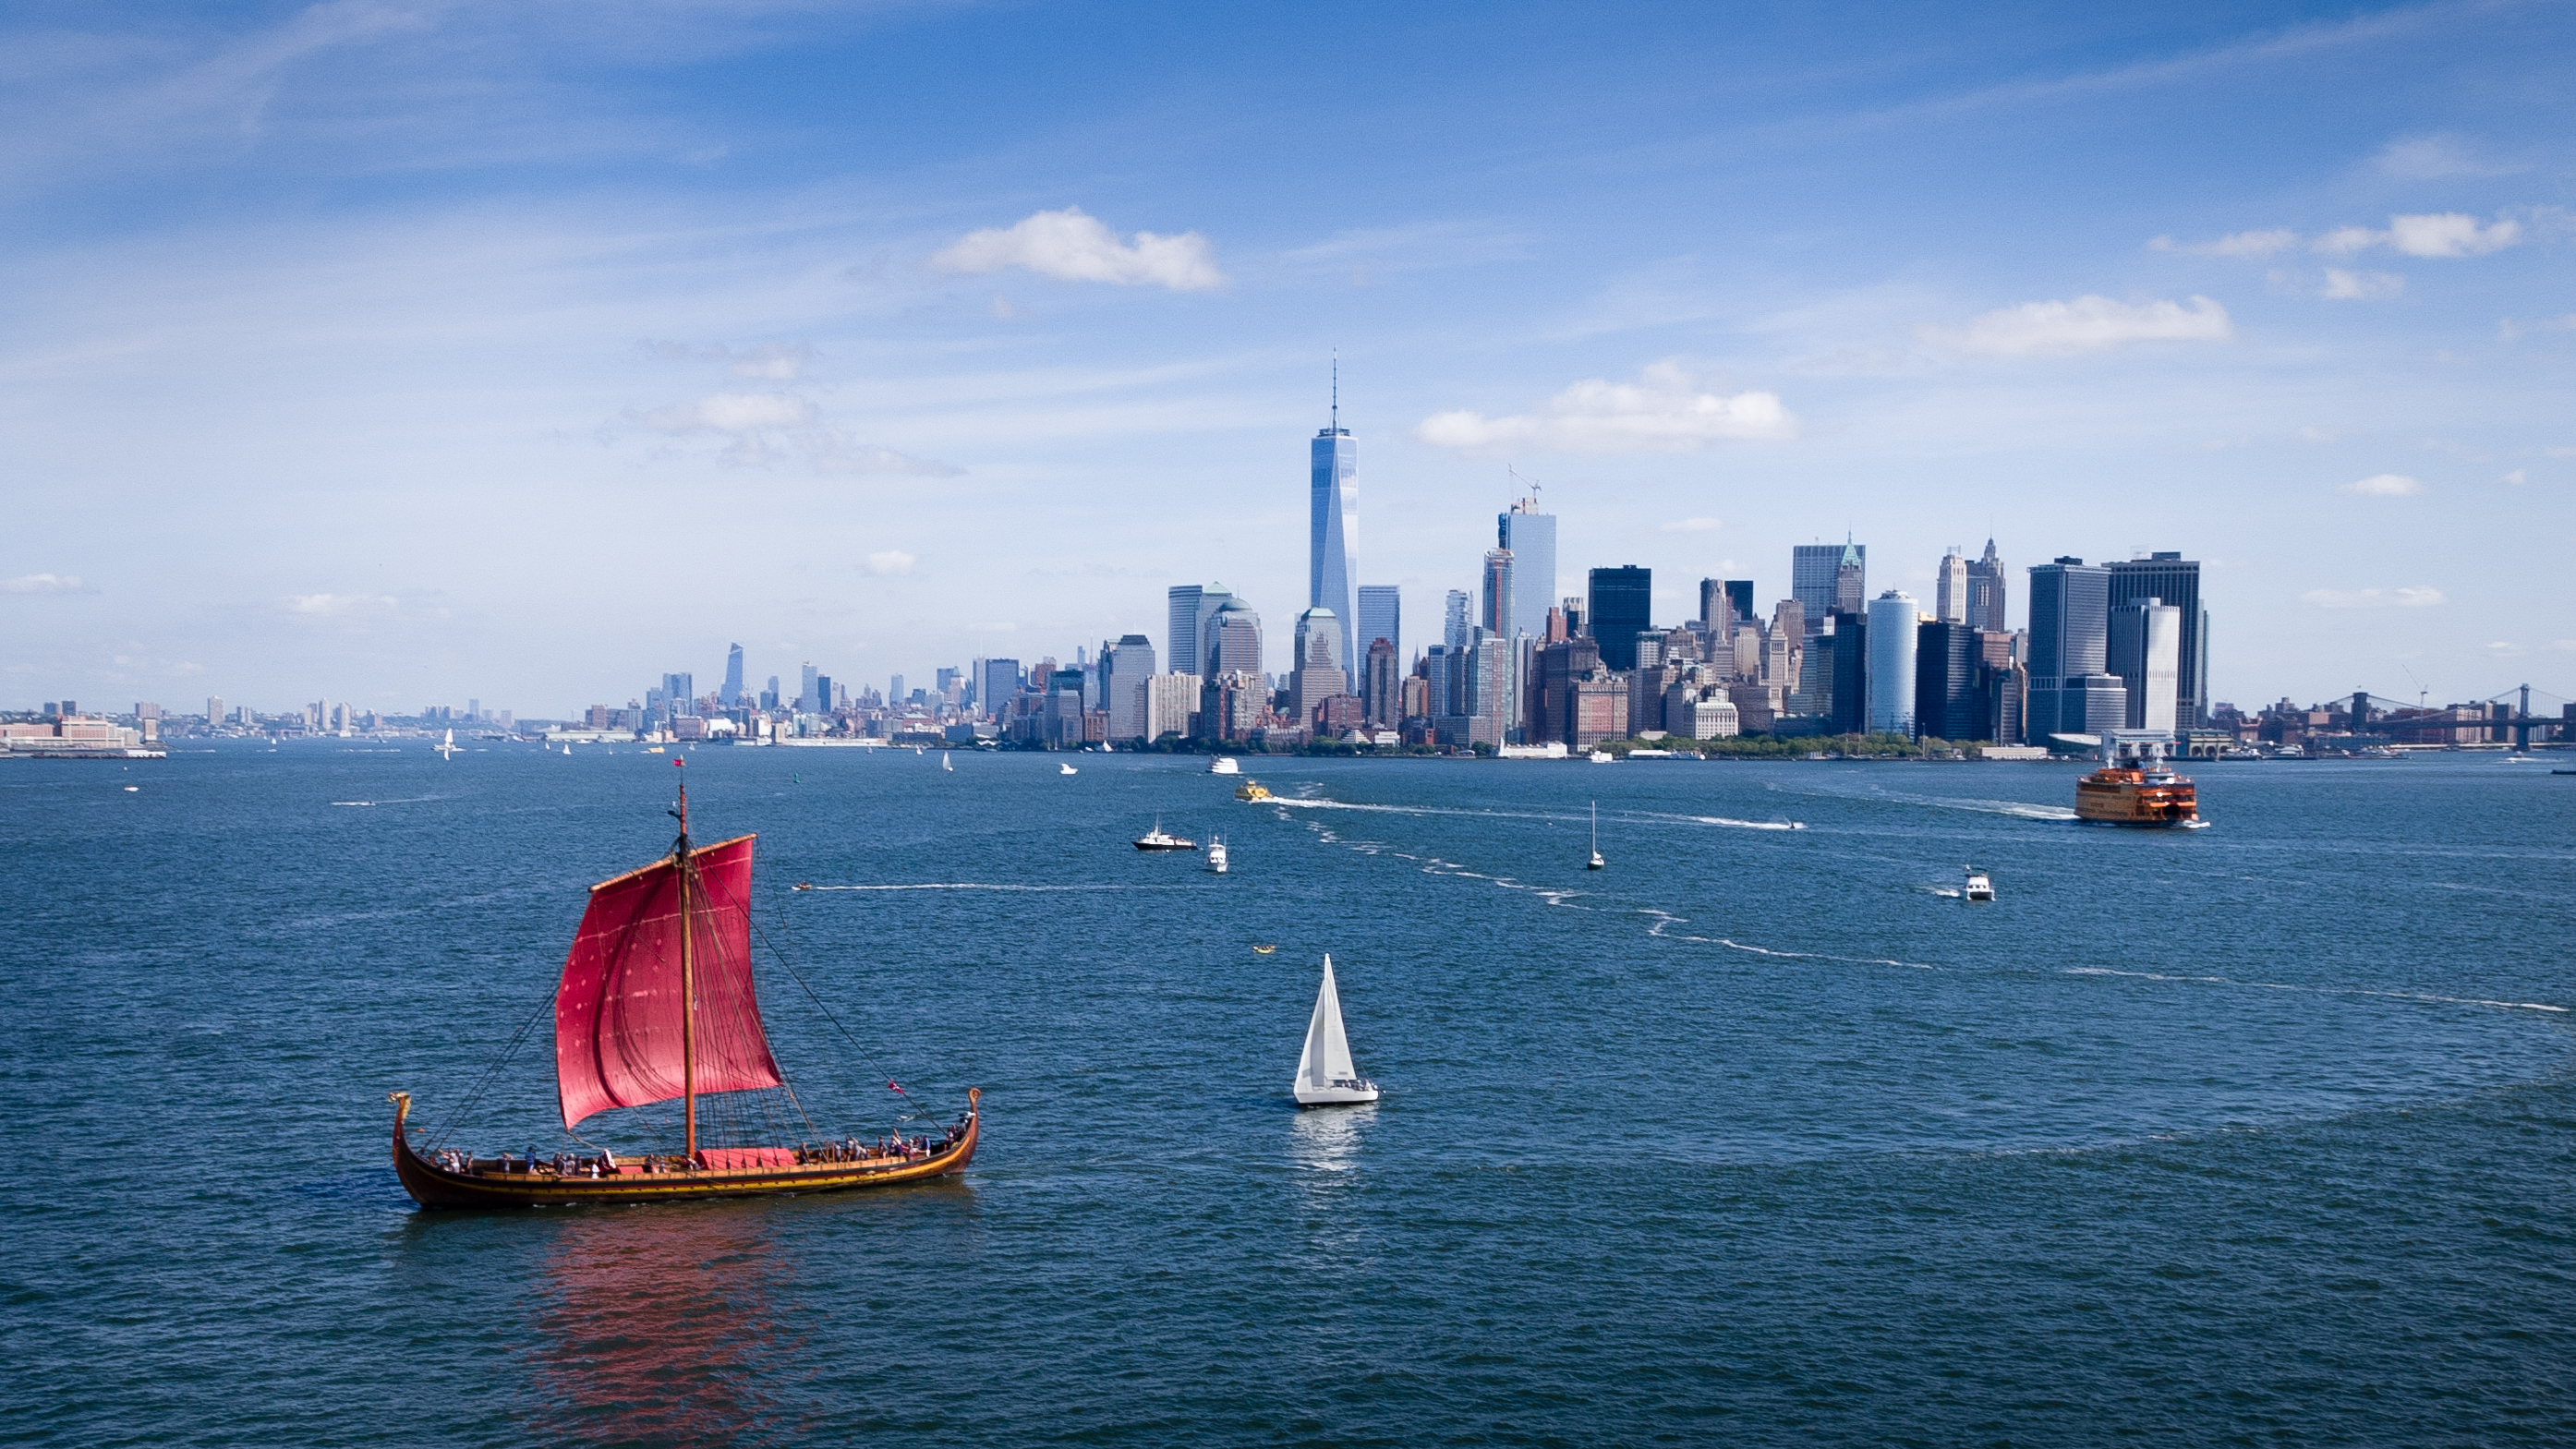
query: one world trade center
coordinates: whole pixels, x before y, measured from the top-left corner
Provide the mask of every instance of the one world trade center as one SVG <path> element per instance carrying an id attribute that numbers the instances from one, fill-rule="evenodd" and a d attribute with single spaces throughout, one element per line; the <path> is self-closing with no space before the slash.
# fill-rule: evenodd
<path id="1" fill-rule="evenodd" d="M 1348 431 L 1338 426 L 1337 367 L 1330 426 L 1318 432 L 1312 444 L 1309 606 L 1330 609 L 1339 626 L 1339 664 L 1347 677 L 1356 677 L 1353 598 L 1356 552 L 1356 446 Z"/>

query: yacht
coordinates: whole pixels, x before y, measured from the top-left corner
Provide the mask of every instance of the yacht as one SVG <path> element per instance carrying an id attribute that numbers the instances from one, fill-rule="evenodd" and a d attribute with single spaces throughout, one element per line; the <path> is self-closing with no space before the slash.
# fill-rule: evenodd
<path id="1" fill-rule="evenodd" d="M 1222 874 L 1228 873 L 1229 865 L 1229 857 L 1226 844 L 1221 836 L 1212 836 L 1207 847 L 1207 868 L 1211 873 Z"/>
<path id="2" fill-rule="evenodd" d="M 1962 893 L 1963 899 L 1969 902 L 1991 902 L 1995 900 L 1995 892 L 1988 874 L 1979 868 L 1969 864 L 1966 868 L 1965 884 Z"/>
<path id="3" fill-rule="evenodd" d="M 1077 768 L 1068 763 L 1064 763 L 1060 765 L 1059 774 L 1065 776 L 1072 776 L 1078 773 Z"/>
<path id="4" fill-rule="evenodd" d="M 1169 834 L 1162 829 L 1158 817 L 1153 828 L 1133 843 L 1139 851 L 1173 851 L 1194 850 L 1198 848 L 1197 843 L 1193 840 Z"/>
<path id="5" fill-rule="evenodd" d="M 1230 776 L 1241 774 L 1238 761 L 1231 755 L 1218 755 L 1212 759 L 1207 772 L 1212 775 Z"/>

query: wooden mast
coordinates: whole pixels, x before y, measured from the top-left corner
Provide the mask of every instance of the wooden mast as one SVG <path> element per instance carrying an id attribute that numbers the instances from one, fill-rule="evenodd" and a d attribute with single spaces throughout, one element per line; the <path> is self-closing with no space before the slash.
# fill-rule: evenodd
<path id="1" fill-rule="evenodd" d="M 683 777 L 679 793 L 680 836 L 674 850 L 678 870 L 683 1008 L 683 1077 L 686 1130 L 686 1156 L 693 1169 L 698 1163 L 698 1141 L 694 1077 L 694 1017 L 693 934 L 690 909 L 691 877 L 685 784 Z"/>

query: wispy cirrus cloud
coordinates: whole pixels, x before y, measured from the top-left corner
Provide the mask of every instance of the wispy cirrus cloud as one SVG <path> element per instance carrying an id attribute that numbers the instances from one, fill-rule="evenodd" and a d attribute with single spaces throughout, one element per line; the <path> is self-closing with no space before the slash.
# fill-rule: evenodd
<path id="1" fill-rule="evenodd" d="M 2423 492 L 2424 486 L 2421 481 L 2411 476 L 2392 473 L 2380 473 L 2341 485 L 2340 491 L 2359 496 L 2372 497 L 2394 497 L 2415 495 Z"/>
<path id="2" fill-rule="evenodd" d="M 2524 238 L 2520 222 L 2506 218 L 2488 224 L 2464 213 L 2392 215 L 2385 230 L 2356 226 L 2339 227 L 2316 238 L 2311 246 L 2319 253 L 2346 255 L 2380 246 L 2408 256 L 2430 259 L 2447 259 L 2485 255 L 2515 245 Z"/>
<path id="3" fill-rule="evenodd" d="M 1956 329 L 1926 324 L 1917 331 L 1928 343 L 1959 351 L 2001 356 L 2073 356 L 2141 342 L 2170 341 L 2214 342 L 2233 338 L 2232 320 L 2224 307 L 2209 297 L 2194 295 L 2185 304 L 2163 299 L 2129 304 L 2093 294 L 2069 300 L 2030 302 L 1981 314 Z"/>
<path id="4" fill-rule="evenodd" d="M 2324 268 L 2324 281 L 2317 291 L 2319 297 L 2330 300 L 2378 300 L 2399 296 L 2405 291 L 2406 279 L 2402 275 L 2380 272 L 2361 272 L 2340 268 Z"/>
<path id="5" fill-rule="evenodd" d="M 2296 249 L 2300 243 L 2299 233 L 2288 229 L 2276 228 L 2233 233 L 2205 243 L 2177 243 L 2169 236 L 2157 236 L 2147 244 L 2153 250 L 2190 255 L 2258 258 Z"/>
<path id="6" fill-rule="evenodd" d="M 900 550 L 883 550 L 866 554 L 863 564 L 866 572 L 876 577 L 901 577 L 912 573 L 918 561 L 916 555 Z"/>
<path id="7" fill-rule="evenodd" d="M 636 423 L 649 430 L 675 436 L 714 434 L 729 440 L 722 456 L 737 464 L 765 465 L 783 458 L 802 460 L 819 473 L 846 475 L 883 474 L 940 477 L 959 476 L 964 470 L 938 460 L 915 457 L 888 447 L 862 442 L 823 422 L 819 411 L 809 399 L 786 393 L 744 393 L 718 392 L 687 403 L 674 404 L 633 415 Z"/>
<path id="8" fill-rule="evenodd" d="M 646 356 L 670 360 L 697 360 L 721 362 L 736 376 L 782 381 L 795 381 L 818 353 L 810 343 L 762 344 L 740 349 L 722 344 L 695 346 L 684 342 L 647 339 L 637 345 Z"/>
<path id="9" fill-rule="evenodd" d="M 1722 528 L 1722 519 L 1712 516 L 1698 516 L 1666 522 L 1658 526 L 1658 531 L 1665 533 L 1700 533 L 1717 531 Z"/>
<path id="10" fill-rule="evenodd" d="M 1716 441 L 1789 439 L 1797 435 L 1799 423 L 1775 393 L 1756 389 L 1730 394 L 1715 391 L 1676 362 L 1666 361 L 1644 367 L 1636 383 L 1589 379 L 1573 384 L 1531 413 L 1493 417 L 1469 410 L 1446 411 L 1424 419 L 1414 430 L 1420 440 L 1438 446 L 1478 452 L 1521 445 L 1572 453 L 1673 452 L 1692 450 Z"/>
<path id="11" fill-rule="evenodd" d="M 289 614 L 311 618 L 342 619 L 386 612 L 399 607 L 399 600 L 389 595 L 317 593 L 284 596 L 280 601 L 281 607 Z"/>
<path id="12" fill-rule="evenodd" d="M 2301 602 L 2317 607 L 2335 609 L 2380 608 L 2417 608 L 2443 605 L 2448 601 L 2439 589 L 2427 585 L 2392 588 L 2368 588 L 2357 590 L 2314 589 L 2300 595 Z"/>
<path id="13" fill-rule="evenodd" d="M 1195 231 L 1167 236 L 1141 230 L 1127 241 L 1076 206 L 1038 212 L 1007 228 L 988 228 L 972 232 L 930 258 L 935 269 L 971 275 L 1015 268 L 1065 280 L 1160 286 L 1175 291 L 1212 290 L 1228 282 L 1206 237 Z"/>
<path id="14" fill-rule="evenodd" d="M 28 574 L 0 581 L 0 594 L 29 595 L 58 594 L 87 592 L 80 577 L 76 575 L 60 575 L 47 572 Z"/>

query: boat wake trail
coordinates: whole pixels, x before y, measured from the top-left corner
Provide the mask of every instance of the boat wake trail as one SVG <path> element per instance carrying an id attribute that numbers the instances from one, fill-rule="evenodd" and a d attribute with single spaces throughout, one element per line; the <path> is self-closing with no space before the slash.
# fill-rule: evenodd
<path id="1" fill-rule="evenodd" d="M 1787 793 L 1855 801 L 1892 803 L 1997 815 L 2045 822 L 2073 822 L 2079 817 L 2071 808 L 2013 800 L 1930 796 L 1878 789 L 1852 790 L 1774 785 L 1770 788 Z"/>
<path id="2" fill-rule="evenodd" d="M 1265 803 L 1286 807 L 1342 810 L 1417 816 L 1455 816 L 1468 818 L 1526 820 L 1575 824 L 1584 823 L 1589 817 L 1570 813 L 1488 810 L 1469 810 L 1348 802 L 1316 797 L 1274 797 Z M 1800 821 L 1755 821 L 1726 817 L 1642 811 L 1627 812 L 1611 811 L 1602 817 L 1614 821 L 1665 821 L 1764 831 L 1794 831 L 1808 828 Z"/>
<path id="3" fill-rule="evenodd" d="M 1118 883 L 1041 885 L 1010 883 L 908 883 L 904 884 L 802 885 L 796 889 L 817 892 L 979 891 L 1027 893 L 1092 892 L 1183 888 L 1175 885 Z"/>
<path id="4" fill-rule="evenodd" d="M 1795 821 L 1756 821 L 1717 816 L 1668 814 L 1653 812 L 1639 812 L 1630 816 L 1613 816 L 1614 819 L 1628 818 L 1675 821 L 1740 829 L 1768 831 L 1794 831 L 1807 829 L 1804 823 Z"/>
<path id="5" fill-rule="evenodd" d="M 2247 981 L 2213 975 L 2183 975 L 2093 967 L 2064 968 L 2066 975 L 2118 977 L 2156 981 L 2230 985 L 2247 988 L 2329 995 L 2355 995 L 2430 1003 L 2567 1014 L 2572 1008 L 2562 1005 L 2474 998 L 2461 998 L 2429 993 Z"/>
<path id="6" fill-rule="evenodd" d="M 1788 959 L 1820 960 L 1859 965 L 1881 965 L 1920 970 L 1938 970 L 1937 966 L 1888 958 L 1857 958 L 1818 952 L 1777 949 L 1741 942 L 1728 938 L 1679 933 L 1670 928 L 1688 924 L 1687 919 L 1655 908 L 1638 908 L 1637 913 L 1652 918 L 1656 923 L 1646 932 L 1650 937 L 1696 944 L 1706 944 L 1749 954 Z"/>

